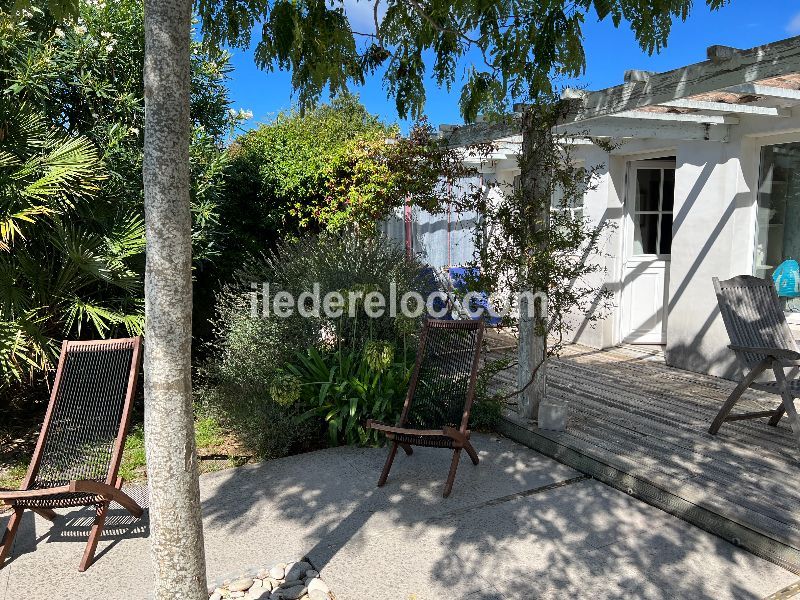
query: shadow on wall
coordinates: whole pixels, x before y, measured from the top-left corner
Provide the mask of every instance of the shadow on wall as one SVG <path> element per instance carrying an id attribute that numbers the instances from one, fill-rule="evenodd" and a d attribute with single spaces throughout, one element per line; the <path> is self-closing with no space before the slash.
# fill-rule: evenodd
<path id="1" fill-rule="evenodd" d="M 690 213 L 699 210 L 705 191 L 709 187 L 715 169 L 724 165 L 720 161 L 693 164 L 684 160 L 679 169 L 688 165 L 700 170 L 674 218 L 673 227 L 673 258 L 670 269 L 670 291 L 667 313 L 668 321 L 666 359 L 668 365 L 687 370 L 733 379 L 738 376 L 741 368 L 732 352 L 727 347 L 729 341 L 721 319 L 712 284 L 712 277 L 724 279 L 734 274 L 731 255 L 733 236 L 725 236 L 726 231 L 732 231 L 736 211 L 742 203 L 739 195 L 732 193 L 719 217 L 715 217 L 709 228 L 700 227 L 699 219 L 689 219 Z M 688 258 L 687 265 L 683 271 L 683 258 Z"/>

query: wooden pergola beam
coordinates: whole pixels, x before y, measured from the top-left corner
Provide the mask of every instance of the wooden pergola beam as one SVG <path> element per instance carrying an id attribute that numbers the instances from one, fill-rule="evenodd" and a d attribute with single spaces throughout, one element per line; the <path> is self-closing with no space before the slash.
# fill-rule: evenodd
<path id="1" fill-rule="evenodd" d="M 589 123 L 573 123 L 556 126 L 556 133 L 569 138 L 596 138 L 623 139 L 630 138 L 645 139 L 715 141 L 727 142 L 730 135 L 729 125 L 677 120 L 673 121 L 661 120 L 642 121 L 637 118 L 631 119 L 614 115 L 593 120 Z"/>
<path id="2" fill-rule="evenodd" d="M 613 87 L 585 94 L 583 105 L 567 117 L 570 122 L 582 121 L 686 98 L 693 95 L 711 92 L 742 84 L 755 83 L 761 80 L 800 71 L 800 36 L 745 50 L 722 47 L 711 47 L 708 52 L 712 59 L 667 72 L 650 74 L 646 81 L 632 81 Z"/>
<path id="3" fill-rule="evenodd" d="M 755 115 L 777 117 L 791 117 L 791 111 L 783 108 L 753 105 L 706 101 L 687 99 L 680 99 L 662 103 L 661 106 L 697 110 L 701 110 L 734 114 L 740 114 Z"/>
<path id="4" fill-rule="evenodd" d="M 447 145 L 451 148 L 465 147 L 492 142 L 496 140 L 522 134 L 522 123 L 520 117 L 512 116 L 496 122 L 482 122 L 456 127 L 440 127 L 441 135 L 445 138 Z"/>
<path id="5" fill-rule="evenodd" d="M 691 113 L 656 112 L 641 110 L 634 110 L 612 115 L 608 118 L 621 119 L 634 119 L 640 121 L 663 121 L 675 123 L 697 123 L 717 125 L 738 125 L 740 121 L 738 117 L 731 115 L 712 115 Z"/>
<path id="6" fill-rule="evenodd" d="M 779 100 L 800 101 L 800 90 L 771 86 L 748 83 L 749 84 L 742 84 L 729 87 L 724 91 L 739 94 L 755 95 Z"/>

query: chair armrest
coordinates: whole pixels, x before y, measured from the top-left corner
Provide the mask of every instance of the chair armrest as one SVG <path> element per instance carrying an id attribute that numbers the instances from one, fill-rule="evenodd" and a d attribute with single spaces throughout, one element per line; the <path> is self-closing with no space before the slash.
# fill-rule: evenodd
<path id="1" fill-rule="evenodd" d="M 737 352 L 756 354 L 781 360 L 800 361 L 800 353 L 789 349 L 767 348 L 740 346 L 734 345 L 729 345 L 730 350 Z"/>

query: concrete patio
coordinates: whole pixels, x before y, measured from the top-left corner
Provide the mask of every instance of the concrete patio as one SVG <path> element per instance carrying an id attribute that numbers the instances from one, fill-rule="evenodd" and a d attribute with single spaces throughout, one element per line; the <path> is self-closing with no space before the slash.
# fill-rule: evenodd
<path id="1" fill-rule="evenodd" d="M 419 447 L 412 457 L 399 456 L 387 486 L 380 490 L 374 485 L 386 452 L 380 449 L 337 448 L 219 472 L 201 477 L 209 583 L 270 563 L 306 557 L 319 570 L 338 600 L 424 599 L 463 598 L 471 600 L 553 598 L 762 598 L 796 582 L 798 576 L 505 438 L 477 434 L 474 441 L 483 461 L 478 468 L 463 460 L 452 496 L 444 501 L 439 494 L 449 463 L 449 452 Z M 98 561 L 84 574 L 76 572 L 92 514 L 86 509 L 68 512 L 54 525 L 27 513 L 13 550 L 12 560 L 0 572 L 0 599 L 27 598 L 136 599 L 149 597 L 151 583 L 147 515 L 139 522 L 130 521 L 122 510 L 113 511 L 112 525 L 101 543 Z"/>

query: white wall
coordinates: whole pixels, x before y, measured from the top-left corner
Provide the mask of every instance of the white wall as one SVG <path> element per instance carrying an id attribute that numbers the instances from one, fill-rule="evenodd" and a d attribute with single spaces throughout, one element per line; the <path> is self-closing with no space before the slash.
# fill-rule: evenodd
<path id="1" fill-rule="evenodd" d="M 608 153 L 593 145 L 580 146 L 573 155 L 587 166 L 603 165 L 596 189 L 588 191 L 584 204 L 585 214 L 595 223 L 612 224 L 604 243 L 605 285 L 614 292 L 616 308 L 601 322 L 592 327 L 586 326 L 581 315 L 574 315 L 574 341 L 597 348 L 614 346 L 622 342 L 620 311 L 623 264 L 624 208 L 627 165 L 632 160 L 676 156 L 676 181 L 673 234 L 667 313 L 667 336 L 666 355 L 668 364 L 685 369 L 731 377 L 739 368 L 727 347 L 729 340 L 718 312 L 712 282 L 714 276 L 724 279 L 735 275 L 752 273 L 755 229 L 755 210 L 761 146 L 765 145 L 800 141 L 800 110 L 788 118 L 741 116 L 739 125 L 732 126 L 728 142 L 643 140 L 627 140 Z M 513 160 L 496 165 L 494 177 L 510 185 L 518 171 Z"/>

